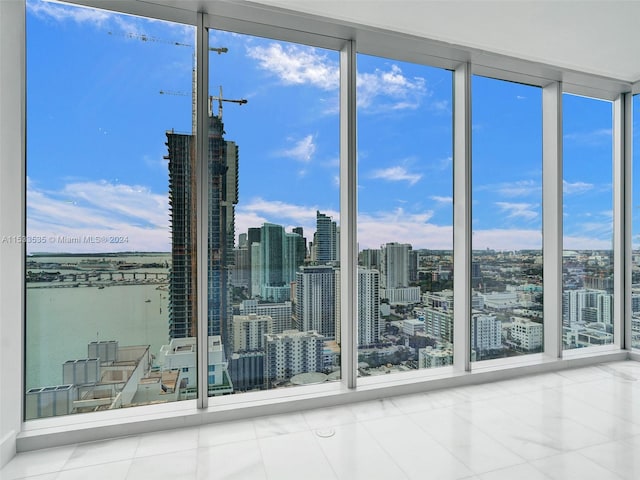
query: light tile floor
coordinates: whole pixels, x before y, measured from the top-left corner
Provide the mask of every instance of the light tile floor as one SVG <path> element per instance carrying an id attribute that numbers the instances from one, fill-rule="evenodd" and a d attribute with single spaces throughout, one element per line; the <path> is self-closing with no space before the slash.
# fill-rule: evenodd
<path id="1" fill-rule="evenodd" d="M 223 479 L 383 480 L 417 479 L 534 480 L 548 479 L 571 480 L 640 479 L 640 362 L 624 361 L 473 386 L 378 400 L 345 406 L 128 437 L 18 454 L 0 473 L 0 479 L 66 480 Z"/>

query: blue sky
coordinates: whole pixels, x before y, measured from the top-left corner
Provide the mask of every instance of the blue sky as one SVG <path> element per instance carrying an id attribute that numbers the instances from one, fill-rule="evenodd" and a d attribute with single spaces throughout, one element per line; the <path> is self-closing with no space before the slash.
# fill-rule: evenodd
<path id="1" fill-rule="evenodd" d="M 165 130 L 191 132 L 191 92 L 194 28 L 53 3 L 28 0 L 28 96 L 28 235 L 127 235 L 128 244 L 102 246 L 97 250 L 135 250 L 170 251 Z M 236 211 L 236 234 L 267 221 L 290 227 L 302 225 L 309 239 L 315 227 L 315 210 L 329 214 L 339 223 L 338 52 L 211 30 L 210 46 L 229 48 L 227 54 L 210 53 L 210 94 L 216 95 L 221 84 L 226 98 L 247 99 L 247 105 L 224 104 L 225 137 L 238 143 L 240 155 L 240 199 Z M 358 54 L 358 148 L 359 248 L 376 248 L 389 241 L 408 242 L 416 248 L 452 248 L 452 79 L 450 71 Z M 481 78 L 473 78 L 473 215 L 474 247 L 502 249 L 541 248 L 541 96 L 538 88 Z M 611 104 L 565 95 L 565 248 L 608 248 L 611 234 Z M 48 243 L 45 248 L 31 247 L 31 251 L 96 251 L 96 245 L 63 245 Z"/>

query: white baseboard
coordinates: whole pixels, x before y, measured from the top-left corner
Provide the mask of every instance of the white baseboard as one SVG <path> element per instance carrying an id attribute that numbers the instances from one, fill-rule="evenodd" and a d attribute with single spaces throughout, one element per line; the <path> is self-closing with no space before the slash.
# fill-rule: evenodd
<path id="1" fill-rule="evenodd" d="M 0 441 L 0 468 L 7 464 L 16 454 L 16 445 L 17 431 L 11 431 L 4 436 Z"/>

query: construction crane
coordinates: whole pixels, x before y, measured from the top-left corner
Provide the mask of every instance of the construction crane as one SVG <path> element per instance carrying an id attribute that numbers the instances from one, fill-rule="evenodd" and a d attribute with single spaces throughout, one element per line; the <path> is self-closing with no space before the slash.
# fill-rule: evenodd
<path id="1" fill-rule="evenodd" d="M 226 102 L 235 103 L 241 105 L 249 103 L 247 99 L 231 99 L 223 98 L 222 86 L 219 87 L 219 96 L 209 96 L 209 114 L 212 115 L 213 113 L 213 100 L 218 100 L 218 119 L 222 121 L 222 111 L 223 109 L 222 102 Z"/>

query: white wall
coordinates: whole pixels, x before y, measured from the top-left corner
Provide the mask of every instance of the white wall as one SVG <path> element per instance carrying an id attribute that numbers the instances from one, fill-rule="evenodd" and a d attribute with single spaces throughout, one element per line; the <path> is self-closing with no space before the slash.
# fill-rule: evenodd
<path id="1" fill-rule="evenodd" d="M 10 460 L 15 453 L 16 436 L 21 427 L 22 409 L 22 339 L 23 283 L 24 275 L 22 244 L 11 242 L 13 236 L 23 234 L 24 204 L 23 200 L 24 156 L 25 152 L 24 141 L 25 48 L 24 41 L 25 25 L 24 0 L 0 0 L 0 467 Z"/>

